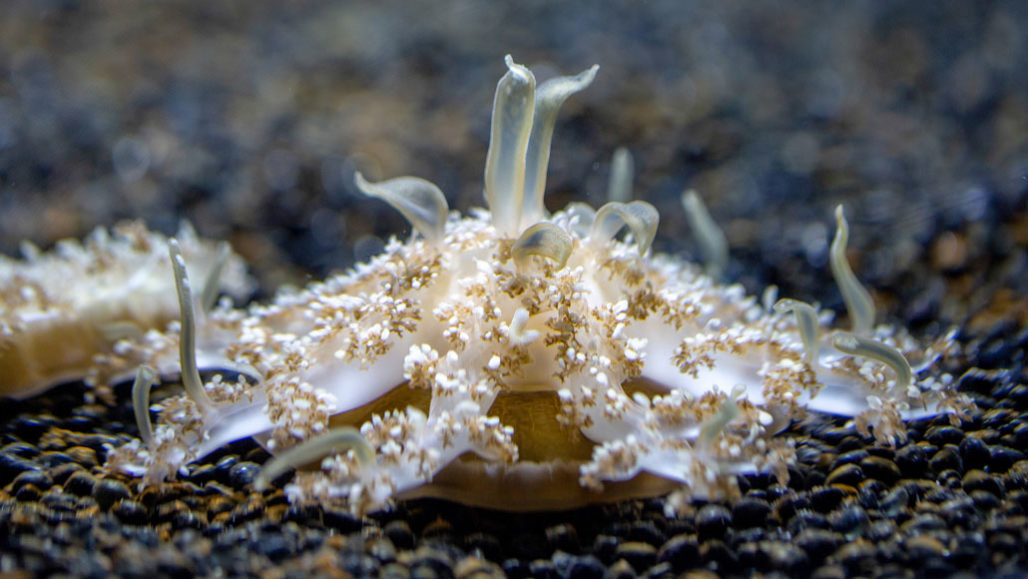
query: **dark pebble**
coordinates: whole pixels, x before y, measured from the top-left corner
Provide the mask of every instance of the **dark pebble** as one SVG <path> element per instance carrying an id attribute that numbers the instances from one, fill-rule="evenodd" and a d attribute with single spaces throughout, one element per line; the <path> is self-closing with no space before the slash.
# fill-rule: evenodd
<path id="1" fill-rule="evenodd" d="M 128 487 L 121 481 L 114 479 L 105 478 L 96 483 L 94 486 L 92 495 L 102 510 L 109 510 L 117 501 L 130 498 L 130 493 Z"/>
<path id="2" fill-rule="evenodd" d="M 705 565 L 711 567 L 721 575 L 729 574 L 737 567 L 738 557 L 735 551 L 722 541 L 718 540 L 710 540 L 702 543 L 700 547 L 700 553 Z"/>
<path id="3" fill-rule="evenodd" d="M 870 455 L 866 449 L 857 449 L 838 455 L 832 464 L 831 470 L 835 470 L 844 465 L 849 464 L 856 464 Z"/>
<path id="4" fill-rule="evenodd" d="M 215 479 L 217 471 L 214 465 L 209 464 L 205 464 L 195 465 L 189 470 L 186 479 L 195 483 L 201 485 Z"/>
<path id="5" fill-rule="evenodd" d="M 792 534 L 796 534 L 807 529 L 830 529 L 831 526 L 826 517 L 819 513 L 812 511 L 799 511 L 790 520 L 787 525 L 788 531 Z"/>
<path id="6" fill-rule="evenodd" d="M 669 563 L 674 571 L 679 573 L 698 566 L 701 562 L 699 543 L 694 535 L 679 534 L 667 541 L 660 549 L 657 555 L 657 561 Z"/>
<path id="7" fill-rule="evenodd" d="M 843 542 L 842 536 L 835 532 L 822 529 L 806 529 L 795 536 L 795 542 L 797 546 L 804 550 L 812 560 L 822 560 L 836 551 Z"/>
<path id="8" fill-rule="evenodd" d="M 33 470 L 28 470 L 16 476 L 11 484 L 11 489 L 15 493 L 23 487 L 30 484 L 40 491 L 44 491 L 48 489 L 53 485 L 53 481 L 49 474 L 43 471 Z"/>
<path id="9" fill-rule="evenodd" d="M 396 548 L 406 550 L 413 548 L 414 544 L 414 536 L 408 523 L 402 520 L 396 520 L 387 523 L 383 529 L 383 533 L 393 544 Z"/>
<path id="10" fill-rule="evenodd" d="M 386 537 L 379 537 L 371 539 L 364 547 L 367 553 L 381 563 L 386 564 L 396 561 L 397 551 L 392 542 Z"/>
<path id="11" fill-rule="evenodd" d="M 357 553 L 343 553 L 340 558 L 340 567 L 347 573 L 355 577 L 373 577 L 379 574 L 380 565 L 373 558 Z M 435 568 L 426 566 L 419 562 L 411 565 L 411 577 L 445 577 L 452 576 L 452 570 L 448 564 L 445 566 L 446 572 L 443 574 L 435 570 Z M 429 572 L 423 575 L 416 575 L 415 569 L 427 571 Z"/>
<path id="12" fill-rule="evenodd" d="M 1012 441 L 1012 447 L 1023 452 L 1028 450 L 1028 421 L 1023 420 L 1013 428 L 1011 433 Z"/>
<path id="13" fill-rule="evenodd" d="M 966 437 L 959 445 L 959 452 L 966 469 L 982 469 L 988 466 L 991 459 L 991 452 L 987 444 L 981 439 L 974 437 Z"/>
<path id="14" fill-rule="evenodd" d="M 974 469 L 969 471 L 962 479 L 962 487 L 965 492 L 971 493 L 972 491 L 979 490 L 987 492 L 999 498 L 1004 496 L 1005 490 L 1002 484 L 994 475 L 978 469 Z"/>
<path id="15" fill-rule="evenodd" d="M 39 441 L 39 438 L 51 428 L 55 424 L 55 419 L 51 416 L 43 416 L 21 415 L 11 420 L 7 425 L 8 429 L 18 435 L 18 437 L 33 444 Z"/>
<path id="16" fill-rule="evenodd" d="M 530 577 L 531 573 L 529 569 L 529 563 L 518 559 L 507 559 L 501 565 L 501 569 L 506 576 L 511 579 L 520 579 Z"/>
<path id="17" fill-rule="evenodd" d="M 87 469 L 97 466 L 99 462 L 96 451 L 91 448 L 83 446 L 74 446 L 65 450 L 65 454 L 75 463 Z"/>
<path id="18" fill-rule="evenodd" d="M 262 500 L 255 496 L 251 496 L 250 498 L 232 508 L 229 514 L 228 521 L 230 525 L 239 525 L 246 522 L 260 519 L 263 515 L 265 511 L 265 506 Z"/>
<path id="19" fill-rule="evenodd" d="M 494 535 L 488 533 L 479 532 L 468 535 L 464 539 L 464 544 L 466 549 L 473 554 L 477 553 L 479 556 L 492 561 L 502 561 L 503 555 L 503 548 L 500 542 Z"/>
<path id="20" fill-rule="evenodd" d="M 15 477 L 24 472 L 39 469 L 31 460 L 16 455 L 5 452 L 0 452 L 0 486 L 5 486 L 15 479 Z"/>
<path id="21" fill-rule="evenodd" d="M 250 544 L 253 552 L 266 556 L 274 563 L 280 561 L 291 554 L 293 549 L 286 537 L 278 533 L 270 533 L 266 534 L 262 534 L 254 539 Z"/>
<path id="22" fill-rule="evenodd" d="M 831 472 L 827 477 L 825 483 L 828 485 L 843 484 L 856 487 L 860 482 L 864 480 L 864 474 L 860 466 L 853 464 L 844 464 Z"/>
<path id="23" fill-rule="evenodd" d="M 325 509 L 322 515 L 322 521 L 325 526 L 335 530 L 342 534 L 347 534 L 358 531 L 362 528 L 362 524 L 361 520 L 353 516 L 349 511 L 334 508 L 332 509 Z"/>
<path id="24" fill-rule="evenodd" d="M 999 408 L 986 411 L 982 418 L 983 426 L 994 429 L 999 430 L 1011 424 L 1018 416 L 1016 412 L 1012 410 L 1004 408 Z"/>
<path id="25" fill-rule="evenodd" d="M 805 571 L 809 563 L 809 559 L 806 553 L 799 547 L 788 542 L 780 541 L 764 541 L 759 544 L 759 550 L 764 556 L 766 569 L 784 572 L 788 576 L 797 576 Z"/>
<path id="26" fill-rule="evenodd" d="M 923 564 L 933 559 L 946 557 L 947 551 L 943 543 L 934 537 L 922 535 L 911 537 L 905 540 L 904 545 L 910 558 L 916 563 Z"/>
<path id="27" fill-rule="evenodd" d="M 928 458 L 922 446 L 915 444 L 908 444 L 896 452 L 895 462 L 903 477 L 914 478 L 922 476 L 927 472 L 928 464 Z"/>
<path id="28" fill-rule="evenodd" d="M 421 531 L 420 535 L 422 539 L 432 540 L 441 543 L 452 543 L 455 536 L 455 532 L 452 524 L 448 521 L 441 518 L 437 518 L 424 527 Z M 354 523 L 360 528 L 360 520 L 353 519 Z"/>
<path id="29" fill-rule="evenodd" d="M 66 491 L 78 496 L 92 496 L 96 482 L 94 477 L 83 469 L 73 473 L 68 477 L 63 485 Z"/>
<path id="30" fill-rule="evenodd" d="M 794 495 L 786 495 L 780 498 L 775 505 L 774 512 L 777 519 L 782 523 L 787 523 L 797 512 L 811 508 L 810 502 L 808 494 L 804 492 Z"/>
<path id="31" fill-rule="evenodd" d="M 955 528 L 970 529 L 980 524 L 981 520 L 973 501 L 970 497 L 959 497 L 940 504 L 940 513 L 944 518 L 950 528 Z"/>
<path id="32" fill-rule="evenodd" d="M 190 507 L 184 502 L 177 499 L 172 501 L 163 503 L 157 506 L 154 515 L 154 523 L 159 524 L 170 522 L 177 517 L 183 512 L 191 512 Z"/>
<path id="33" fill-rule="evenodd" d="M 215 480 L 226 485 L 231 486 L 229 473 L 234 465 L 239 462 L 239 457 L 235 455 L 227 455 L 218 460 L 214 466 L 213 472 Z"/>
<path id="34" fill-rule="evenodd" d="M 946 521 L 939 515 L 934 513 L 924 512 L 917 514 L 912 518 L 901 525 L 901 530 L 906 533 L 914 534 L 925 533 L 933 531 L 945 531 L 948 527 Z"/>
<path id="35" fill-rule="evenodd" d="M 555 567 L 551 561 L 541 559 L 537 559 L 529 563 L 529 572 L 532 577 L 547 579 L 559 579 L 559 575 Z"/>
<path id="36" fill-rule="evenodd" d="M 607 569 L 606 579 L 634 579 L 638 576 L 635 571 L 627 561 L 619 559 Z"/>
<path id="37" fill-rule="evenodd" d="M 841 502 L 847 493 L 838 487 L 830 486 L 824 486 L 812 490 L 810 494 L 810 503 L 812 508 L 819 513 L 827 513 L 835 509 Z"/>
<path id="38" fill-rule="evenodd" d="M 628 562 L 636 572 L 641 573 L 652 566 L 656 561 L 657 551 L 651 544 L 635 541 L 631 541 L 620 544 L 615 551 L 615 559 L 622 559 Z"/>
<path id="39" fill-rule="evenodd" d="M 1023 452 L 1004 446 L 995 446 L 991 448 L 989 467 L 989 471 L 995 473 L 1006 473 L 1017 461 L 1025 460 L 1026 456 Z"/>
<path id="40" fill-rule="evenodd" d="M 628 540 L 633 541 L 645 542 L 655 547 L 659 547 L 666 540 L 666 536 L 654 522 L 650 520 L 643 520 L 641 521 L 634 521 L 629 524 L 626 530 L 627 532 L 625 536 Z"/>
<path id="41" fill-rule="evenodd" d="M 71 463 L 63 465 L 56 468 L 51 471 L 51 476 L 54 482 L 55 483 L 63 486 L 70 476 L 78 472 L 84 472 L 84 469 L 79 465 L 75 463 Z"/>
<path id="42" fill-rule="evenodd" d="M 46 469 L 51 469 L 63 464 L 74 463 L 73 458 L 65 452 L 53 451 L 42 452 L 40 456 L 36 458 L 36 463 L 40 466 Z"/>
<path id="43" fill-rule="evenodd" d="M 857 541 L 844 544 L 836 553 L 836 558 L 846 569 L 850 575 L 870 575 L 875 574 L 879 566 L 877 562 L 875 547 L 866 541 Z"/>
<path id="44" fill-rule="evenodd" d="M 964 569 L 969 570 L 977 567 L 981 560 L 987 556 L 987 547 L 984 536 L 978 533 L 967 533 L 962 535 L 950 551 L 950 562 L 958 569 Z"/>
<path id="45" fill-rule="evenodd" d="M 581 547 L 575 527 L 569 524 L 561 524 L 546 528 L 545 533 L 546 539 L 549 546 L 552 550 L 575 554 L 580 553 Z"/>
<path id="46" fill-rule="evenodd" d="M 145 507 L 138 502 L 133 500 L 120 500 L 111 508 L 111 512 L 122 524 L 131 525 L 143 525 L 147 523 L 147 512 Z"/>
<path id="47" fill-rule="evenodd" d="M 866 477 L 880 481 L 888 485 L 895 483 L 902 476 L 899 468 L 894 461 L 887 458 L 876 456 L 870 456 L 860 461 L 860 467 Z"/>
<path id="48" fill-rule="evenodd" d="M 948 425 L 943 426 L 934 426 L 929 428 L 925 434 L 925 440 L 937 446 L 943 446 L 949 444 L 958 445 L 965 437 L 964 433 L 961 429 Z"/>
<path id="49" fill-rule="evenodd" d="M 261 470 L 261 466 L 255 463 L 246 461 L 234 463 L 228 470 L 228 485 L 237 490 L 242 490 L 250 486 L 257 477 Z"/>
<path id="50" fill-rule="evenodd" d="M 33 503 L 39 500 L 42 494 L 42 492 L 35 486 L 31 484 L 23 484 L 14 494 L 17 501 L 25 503 Z"/>
<path id="51" fill-rule="evenodd" d="M 963 464 L 958 451 L 955 446 L 946 446 L 937 451 L 930 461 L 930 466 L 933 471 L 938 474 L 946 470 L 953 470 L 961 473 L 963 469 Z"/>
<path id="52" fill-rule="evenodd" d="M 594 539 L 592 550 L 592 554 L 607 565 L 611 565 L 615 560 L 615 552 L 621 541 L 617 537 L 601 534 Z"/>
<path id="53" fill-rule="evenodd" d="M 969 493 L 969 494 L 977 509 L 982 512 L 990 512 L 999 508 L 1001 504 L 999 497 L 987 491 L 981 490 L 976 490 Z"/>
<path id="54" fill-rule="evenodd" d="M 705 541 L 709 539 L 720 539 L 724 537 L 732 522 L 731 517 L 731 513 L 724 506 L 712 504 L 708 504 L 700 508 L 695 517 L 695 522 L 698 534 L 701 541 Z"/>
<path id="55" fill-rule="evenodd" d="M 870 518 L 862 507 L 855 505 L 850 505 L 841 508 L 830 514 L 829 519 L 832 529 L 842 534 L 848 538 L 854 538 L 862 535 L 867 528 L 870 522 Z"/>
<path id="56" fill-rule="evenodd" d="M 765 523 L 771 511 L 771 506 L 765 501 L 752 498 L 743 498 L 734 505 L 731 512 L 731 519 L 736 528 L 742 529 L 754 527 L 762 527 Z"/>
<path id="57" fill-rule="evenodd" d="M 590 555 L 580 557 L 576 557 L 568 569 L 567 574 L 568 579 L 601 579 L 605 576 L 606 569 L 602 563 L 595 557 Z"/>

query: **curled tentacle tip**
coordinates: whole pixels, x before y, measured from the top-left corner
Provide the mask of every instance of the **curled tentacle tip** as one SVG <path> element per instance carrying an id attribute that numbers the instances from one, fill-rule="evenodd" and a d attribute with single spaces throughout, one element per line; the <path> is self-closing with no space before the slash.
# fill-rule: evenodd
<path id="1" fill-rule="evenodd" d="M 360 467 L 367 467 L 375 462 L 375 450 L 359 431 L 352 427 L 347 426 L 333 429 L 319 437 L 302 442 L 268 461 L 264 466 L 254 482 L 254 489 L 261 493 L 267 489 L 271 482 L 291 469 L 296 469 L 306 464 L 337 452 L 352 450 Z"/>

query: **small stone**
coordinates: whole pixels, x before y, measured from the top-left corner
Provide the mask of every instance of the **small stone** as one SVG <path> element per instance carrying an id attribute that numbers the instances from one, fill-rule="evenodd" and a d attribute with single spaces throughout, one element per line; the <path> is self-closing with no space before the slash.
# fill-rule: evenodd
<path id="1" fill-rule="evenodd" d="M 99 463 L 96 451 L 91 448 L 83 446 L 74 446 L 64 451 L 74 463 L 78 464 L 87 469 L 97 466 Z"/>
<path id="2" fill-rule="evenodd" d="M 750 498 L 742 498 L 733 507 L 731 513 L 731 519 L 733 523 L 737 528 L 742 529 L 756 527 L 762 527 L 765 523 L 771 511 L 771 507 L 766 501 Z"/>
<path id="3" fill-rule="evenodd" d="M 931 558 L 940 558 L 946 556 L 948 553 L 943 543 L 934 537 L 923 535 L 907 538 L 904 543 L 908 553 L 914 560 L 922 562 Z"/>
<path id="4" fill-rule="evenodd" d="M 16 492 L 26 485 L 31 485 L 40 491 L 44 491 L 48 489 L 53 485 L 53 481 L 49 474 L 43 471 L 35 470 L 27 470 L 16 476 L 11 484 L 12 492 Z"/>
<path id="5" fill-rule="evenodd" d="M 597 558 L 590 555 L 581 557 L 577 557 L 568 570 L 568 579 L 603 579 L 606 570 L 603 565 Z"/>
<path id="6" fill-rule="evenodd" d="M 615 559 L 619 559 L 627 561 L 637 573 L 641 573 L 652 566 L 656 562 L 657 550 L 651 545 L 647 543 L 635 541 L 631 541 L 620 544 L 615 551 Z"/>
<path id="7" fill-rule="evenodd" d="M 695 517 L 695 522 L 698 534 L 702 541 L 709 539 L 719 539 L 724 537 L 732 522 L 731 513 L 724 506 L 713 504 L 708 504 L 700 508 Z"/>
<path id="8" fill-rule="evenodd" d="M 827 477 L 825 481 L 826 485 L 843 484 L 855 487 L 864 480 L 864 474 L 860 466 L 853 464 L 844 464 L 831 472 Z"/>
<path id="9" fill-rule="evenodd" d="M 414 536 L 408 523 L 402 520 L 395 520 L 386 524 L 383 530 L 384 535 L 391 541 L 396 548 L 406 550 L 413 548 L 414 544 Z"/>
<path id="10" fill-rule="evenodd" d="M 847 492 L 836 486 L 824 486 L 812 490 L 810 494 L 810 503 L 812 508 L 819 513 L 826 513 L 830 512 L 836 508 L 847 494 Z"/>
<path id="11" fill-rule="evenodd" d="M 966 437 L 959 445 L 959 452 L 966 469 L 982 469 L 988 466 L 991 456 L 991 452 L 987 444 L 981 439 L 974 437 Z"/>
<path id="12" fill-rule="evenodd" d="M 958 451 L 955 446 L 946 446 L 937 451 L 930 461 L 929 465 L 934 472 L 938 474 L 946 470 L 953 470 L 959 473 L 963 471 L 963 464 Z"/>
<path id="13" fill-rule="evenodd" d="M 990 472 L 1001 474 L 1007 472 L 1008 469 L 1018 462 L 1026 458 L 1025 453 L 1006 446 L 998 445 L 991 448 L 991 455 L 988 468 Z"/>
<path id="14" fill-rule="evenodd" d="M 231 487 L 238 490 L 242 490 L 250 486 L 257 477 L 261 470 L 261 466 L 252 462 L 243 461 L 233 464 L 228 471 L 228 480 Z"/>
<path id="15" fill-rule="evenodd" d="M 147 523 L 147 511 L 139 502 L 127 499 L 118 501 L 110 511 L 114 514 L 122 524 L 129 525 L 143 525 Z"/>
<path id="16" fill-rule="evenodd" d="M 895 462 L 900 471 L 902 476 L 909 478 L 916 478 L 921 476 L 927 472 L 928 462 L 927 454 L 922 446 L 918 444 L 909 444 L 897 451 L 895 458 Z"/>
<path id="17" fill-rule="evenodd" d="M 830 515 L 829 521 L 833 529 L 848 538 L 855 538 L 861 536 L 871 522 L 865 510 L 859 506 L 853 504 L 841 508 Z"/>
<path id="18" fill-rule="evenodd" d="M 1003 484 L 994 476 L 981 470 L 975 469 L 970 471 L 962 478 L 962 487 L 964 491 L 970 493 L 976 490 L 981 490 L 989 493 L 998 498 L 1002 498 L 1005 494 L 1005 490 Z"/>
<path id="19" fill-rule="evenodd" d="M 465 537 L 464 542 L 465 548 L 472 553 L 476 553 L 480 556 L 493 561 L 501 560 L 503 555 L 503 548 L 500 542 L 494 535 L 488 533 L 478 532 L 469 535 Z"/>
<path id="20" fill-rule="evenodd" d="M 92 496 L 96 482 L 94 477 L 89 473 L 83 470 L 80 470 L 71 474 L 66 480 L 64 484 L 65 490 L 77 496 Z"/>
<path id="21" fill-rule="evenodd" d="M 102 510 L 108 510 L 117 502 L 124 499 L 128 499 L 131 496 L 128 487 L 122 482 L 116 479 L 104 478 L 94 485 L 92 496 L 95 499 Z"/>
<path id="22" fill-rule="evenodd" d="M 943 426 L 934 426 L 929 428 L 925 434 L 925 439 L 932 444 L 941 447 L 948 444 L 957 445 L 965 438 L 964 432 L 958 428 L 948 425 Z"/>
<path id="23" fill-rule="evenodd" d="M 895 483 L 902 476 L 899 468 L 894 461 L 886 458 L 875 456 L 869 456 L 861 461 L 859 464 L 865 476 L 882 482 L 888 485 Z"/>
<path id="24" fill-rule="evenodd" d="M 658 562 L 669 562 L 676 573 L 680 573 L 698 566 L 701 562 L 699 543 L 694 535 L 679 534 L 667 541 L 660 549 L 657 555 Z"/>
<path id="25" fill-rule="evenodd" d="M 545 530 L 545 535 L 550 548 L 570 553 L 575 553 L 579 552 L 581 548 L 575 527 L 569 524 L 562 524 L 549 527 Z"/>
<path id="26" fill-rule="evenodd" d="M 796 536 L 796 545 L 805 551 L 812 561 L 819 562 L 836 551 L 843 542 L 843 537 L 837 533 L 821 529 L 806 529 Z"/>
<path id="27" fill-rule="evenodd" d="M 633 568 L 630 563 L 622 559 L 619 559 L 608 568 L 606 575 L 606 579 L 633 579 L 637 576 Z"/>

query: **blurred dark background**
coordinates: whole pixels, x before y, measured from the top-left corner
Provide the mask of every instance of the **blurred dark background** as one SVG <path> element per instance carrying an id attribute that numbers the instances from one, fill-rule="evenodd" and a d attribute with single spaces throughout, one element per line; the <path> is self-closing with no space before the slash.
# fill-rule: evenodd
<path id="1" fill-rule="evenodd" d="M 733 259 L 726 276 L 753 291 L 775 282 L 784 294 L 841 306 L 825 267 L 834 205 L 845 202 L 852 227 L 850 258 L 887 315 L 915 325 L 993 315 L 1028 318 L 1025 248 L 1028 244 L 1028 38 L 1028 2 L 919 2 L 859 1 L 835 3 L 668 0 L 582 3 L 538 0 L 504 4 L 481 0 L 390 2 L 156 2 L 7 0 L 0 24 L 0 251 L 14 255 L 23 238 L 44 246 L 132 217 L 170 234 L 185 217 L 206 237 L 228 239 L 252 264 L 264 293 L 348 266 L 375 253 L 389 234 L 406 235 L 410 228 L 388 205 L 359 196 L 351 182 L 355 167 L 372 179 L 411 174 L 439 183 L 454 209 L 479 205 L 493 91 L 508 52 L 543 79 L 601 64 L 595 84 L 566 103 L 556 130 L 546 204 L 553 210 L 574 199 L 602 204 L 612 151 L 624 144 L 636 157 L 635 196 L 655 204 L 663 215 L 656 248 L 690 257 L 696 253 L 677 199 L 684 188 L 696 188 L 728 235 Z"/>

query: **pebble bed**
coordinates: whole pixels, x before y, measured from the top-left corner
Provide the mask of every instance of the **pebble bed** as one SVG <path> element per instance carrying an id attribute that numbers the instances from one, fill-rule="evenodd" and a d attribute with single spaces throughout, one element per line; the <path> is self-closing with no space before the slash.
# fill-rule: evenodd
<path id="1" fill-rule="evenodd" d="M 93 401 L 83 385 L 66 385 L 28 401 L 0 403 L 0 573 L 13 576 L 516 577 L 751 576 L 998 576 L 1028 572 L 1028 154 L 1028 47 L 1021 33 L 1028 5 L 1018 2 L 853 3 L 816 9 L 799 2 L 601 2 L 584 12 L 573 3 L 529 0 L 508 9 L 466 0 L 441 8 L 434 3 L 238 3 L 125 6 L 112 0 L 89 3 L 13 0 L 0 21 L 0 250 L 14 254 L 22 238 L 42 245 L 132 216 L 170 233 L 185 216 L 207 237 L 228 239 L 253 265 L 263 295 L 363 260 L 406 226 L 390 208 L 359 197 L 348 178 L 357 167 L 372 179 L 411 173 L 438 182 L 455 208 L 480 204 L 489 107 L 506 51 L 544 76 L 602 64 L 596 84 L 567 103 L 556 133 L 549 182 L 551 208 L 573 200 L 601 201 L 613 147 L 628 144 L 636 158 L 638 195 L 662 211 L 657 249 L 689 256 L 693 251 L 676 198 L 685 185 L 697 188 L 728 235 L 733 257 L 727 275 L 754 293 L 773 282 L 787 295 L 843 309 L 825 266 L 832 207 L 845 201 L 852 226 L 850 257 L 858 274 L 874 291 L 881 317 L 930 337 L 957 325 L 963 353 L 945 363 L 979 407 L 959 428 L 939 419 L 911 423 L 906 445 L 883 449 L 829 416 L 790 428 L 801 457 L 785 487 L 764 474 L 742 478 L 743 498 L 730 503 L 696 503 L 679 518 L 666 518 L 660 498 L 566 512 L 515 514 L 484 511 L 436 501 L 415 501 L 360 521 L 341 511 L 290 506 L 279 489 L 257 494 L 250 485 L 268 455 L 251 441 L 241 441 L 195 465 L 178 481 L 145 490 L 99 471 L 108 448 L 136 435 L 126 384 L 108 401 Z"/>

